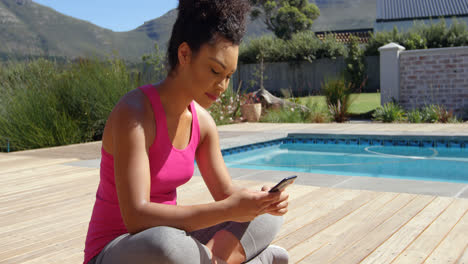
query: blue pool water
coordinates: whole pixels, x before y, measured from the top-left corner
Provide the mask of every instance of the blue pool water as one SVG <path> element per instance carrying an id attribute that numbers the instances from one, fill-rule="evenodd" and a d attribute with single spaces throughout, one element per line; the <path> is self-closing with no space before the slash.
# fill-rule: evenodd
<path id="1" fill-rule="evenodd" d="M 224 157 L 227 167 L 267 170 L 289 171 L 352 176 L 361 176 L 420 180 L 468 183 L 468 148 L 454 147 L 456 148 L 440 147 L 399 146 L 344 144 L 280 143 L 251 150 L 227 155 Z"/>

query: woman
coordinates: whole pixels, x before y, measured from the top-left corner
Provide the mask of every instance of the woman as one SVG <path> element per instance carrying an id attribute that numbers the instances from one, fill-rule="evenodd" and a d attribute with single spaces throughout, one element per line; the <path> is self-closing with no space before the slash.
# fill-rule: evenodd
<path id="1" fill-rule="evenodd" d="M 284 249 L 269 245 L 282 224 L 282 216 L 287 212 L 288 196 L 285 192 L 268 193 L 269 187 L 263 187 L 261 191 L 246 190 L 234 187 L 221 155 L 216 125 L 206 110 L 228 87 L 229 79 L 236 69 L 240 42 L 245 30 L 245 18 L 249 10 L 248 0 L 180 0 L 178 17 L 173 29 L 168 49 L 169 74 L 165 80 L 156 85 L 147 85 L 134 90 L 125 95 L 113 110 L 107 121 L 103 136 L 100 181 L 86 241 L 84 263 L 108 264 L 133 263 L 243 263 L 287 263 L 288 255 Z M 182 206 L 176 204 L 176 188 L 191 179 L 195 158 L 205 182 L 215 201 L 207 204 Z"/>

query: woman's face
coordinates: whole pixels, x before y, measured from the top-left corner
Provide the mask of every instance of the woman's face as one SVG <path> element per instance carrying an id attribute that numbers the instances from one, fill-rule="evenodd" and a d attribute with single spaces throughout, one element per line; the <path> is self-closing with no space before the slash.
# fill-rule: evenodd
<path id="1" fill-rule="evenodd" d="M 197 102 L 198 103 L 205 108 L 210 107 L 216 100 L 228 87 L 231 76 L 233 75 L 237 68 L 238 55 L 239 51 L 239 46 L 221 37 L 217 37 L 213 44 L 205 44 L 200 48 L 199 52 L 192 57 L 190 63 L 186 69 L 190 82 L 187 86 L 188 91 Z"/>

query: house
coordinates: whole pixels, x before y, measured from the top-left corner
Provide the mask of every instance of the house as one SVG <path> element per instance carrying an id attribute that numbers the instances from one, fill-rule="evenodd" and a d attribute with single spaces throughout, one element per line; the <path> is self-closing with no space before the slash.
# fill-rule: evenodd
<path id="1" fill-rule="evenodd" d="M 468 24 L 468 0 L 377 0 L 377 16 L 374 31 L 391 31 L 395 26 L 401 31 L 406 31 L 412 27 L 416 21 L 426 23 L 438 23 L 442 17 L 444 18 L 449 26 L 452 22 L 452 18 L 456 18 L 460 21 L 464 21 Z"/>

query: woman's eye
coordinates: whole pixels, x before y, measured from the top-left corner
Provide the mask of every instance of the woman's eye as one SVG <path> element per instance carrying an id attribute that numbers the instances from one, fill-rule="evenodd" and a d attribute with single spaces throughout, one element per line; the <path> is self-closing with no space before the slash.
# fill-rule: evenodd
<path id="1" fill-rule="evenodd" d="M 212 69 L 211 71 L 215 74 L 218 75 L 219 73 L 220 72 L 216 72 L 216 71 Z"/>

